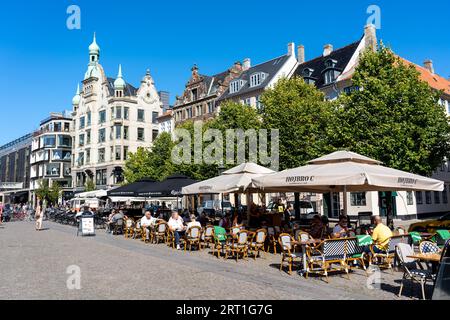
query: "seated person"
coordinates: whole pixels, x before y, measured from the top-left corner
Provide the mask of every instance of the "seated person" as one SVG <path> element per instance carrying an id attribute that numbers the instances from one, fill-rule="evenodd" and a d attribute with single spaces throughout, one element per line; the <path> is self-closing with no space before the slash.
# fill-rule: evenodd
<path id="1" fill-rule="evenodd" d="M 315 215 L 313 218 L 311 225 L 310 234 L 314 239 L 322 239 L 324 234 L 325 228 L 325 227 L 321 218 L 319 215 Z"/>
<path id="2" fill-rule="evenodd" d="M 146 240 L 149 240 L 150 230 L 149 228 L 154 226 L 156 223 L 157 219 L 153 217 L 152 216 L 150 211 L 146 211 L 145 215 L 141 218 L 140 223 L 141 227 L 144 227 L 146 232 Z"/>
<path id="3" fill-rule="evenodd" d="M 378 253 L 386 251 L 388 246 L 389 240 L 393 235 L 391 229 L 382 223 L 382 220 L 380 216 L 376 216 L 372 217 L 372 223 L 376 226 L 372 234 L 373 245 L 372 248 L 375 253 Z M 364 251 L 369 252 L 371 252 L 370 251 L 369 247 Z"/>
<path id="4" fill-rule="evenodd" d="M 176 246 L 177 246 L 177 250 L 181 250 L 180 244 L 180 240 L 182 236 L 184 236 L 186 229 L 183 219 L 179 216 L 178 212 L 174 211 L 173 211 L 171 217 L 168 222 L 168 226 L 170 230 L 174 233 Z"/>
<path id="5" fill-rule="evenodd" d="M 210 220 L 207 216 L 205 212 L 202 212 L 200 216 L 199 221 L 200 222 L 202 226 L 206 226 L 206 225 L 210 224 Z"/>
<path id="6" fill-rule="evenodd" d="M 184 223 L 188 224 L 186 223 L 190 222 L 190 215 L 189 210 L 185 209 L 182 215 L 182 218 L 184 222 Z"/>
<path id="7" fill-rule="evenodd" d="M 201 226 L 200 222 L 196 221 L 196 217 L 197 216 L 193 215 L 192 214 L 190 218 L 191 222 L 187 223 L 186 229 L 186 233 L 189 234 L 189 229 L 195 226 L 201 228 Z"/>
<path id="8" fill-rule="evenodd" d="M 221 218 L 219 222 L 219 226 L 223 228 L 228 229 L 231 227 L 231 223 L 229 214 L 226 214 L 225 216 Z"/>
<path id="9" fill-rule="evenodd" d="M 339 217 L 339 221 L 338 223 L 334 228 L 332 234 L 333 238 L 338 238 L 347 237 L 349 233 L 348 221 L 348 217 L 346 215 L 342 215 Z"/>

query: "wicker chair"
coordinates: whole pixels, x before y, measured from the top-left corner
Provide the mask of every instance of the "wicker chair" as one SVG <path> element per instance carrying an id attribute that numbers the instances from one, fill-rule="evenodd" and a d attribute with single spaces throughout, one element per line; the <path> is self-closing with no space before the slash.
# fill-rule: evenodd
<path id="1" fill-rule="evenodd" d="M 284 263 L 286 260 L 288 264 L 288 272 L 290 276 L 292 273 L 292 267 L 295 259 L 300 257 L 296 255 L 293 251 L 294 247 L 293 243 L 294 241 L 293 237 L 289 234 L 285 233 L 283 233 L 279 235 L 278 240 L 281 250 L 282 260 L 281 258 L 280 271 L 284 270 L 283 269 Z"/>
<path id="2" fill-rule="evenodd" d="M 156 225 L 154 233 L 152 233 L 152 241 L 156 244 L 163 242 L 163 243 L 167 241 L 167 237 L 166 234 L 169 229 L 167 223 L 165 222 L 160 222 Z"/>
<path id="3" fill-rule="evenodd" d="M 415 254 L 411 246 L 405 243 L 399 243 L 396 247 L 396 253 L 400 261 L 400 264 L 404 272 L 401 284 L 398 295 L 401 296 L 405 280 L 409 279 L 413 282 L 417 282 L 421 284 L 422 296 L 423 300 L 427 299 L 426 298 L 425 293 L 425 284 L 429 281 L 433 283 L 436 277 L 431 271 L 427 270 L 417 269 L 417 260 L 412 258 L 407 257 Z"/>
<path id="4" fill-rule="evenodd" d="M 214 226 L 212 225 L 207 225 L 202 233 L 201 238 L 202 241 L 205 248 L 207 245 L 208 249 L 211 243 L 212 244 L 214 245 Z"/>
<path id="5" fill-rule="evenodd" d="M 238 261 L 240 254 L 244 258 L 248 258 L 249 241 L 249 232 L 246 230 L 241 230 L 233 241 L 230 247 L 230 250 L 232 254 L 236 257 L 236 261 Z"/>
<path id="6" fill-rule="evenodd" d="M 201 227 L 196 226 L 192 226 L 194 227 L 189 228 L 185 237 L 184 245 L 184 249 L 186 252 L 188 244 L 189 246 L 189 251 L 191 251 L 193 245 L 197 246 L 200 251 L 201 249 L 201 235 L 202 231 Z"/>
<path id="7" fill-rule="evenodd" d="M 309 273 L 315 273 L 326 276 L 326 282 L 329 283 L 328 276 L 328 272 L 339 271 L 345 271 L 348 279 L 349 279 L 349 266 L 347 265 L 346 252 L 347 239 L 327 239 L 322 242 L 315 250 L 321 251 L 317 248 L 322 248 L 321 255 L 313 255 L 309 247 L 307 251 L 308 261 L 308 268 L 306 271 L 306 276 L 307 278 Z M 340 266 L 333 266 L 337 264 Z"/>
<path id="8" fill-rule="evenodd" d="M 393 270 L 393 266 L 395 261 L 396 255 L 396 246 L 401 243 L 409 243 L 410 239 L 409 235 L 401 235 L 397 236 L 392 236 L 389 240 L 387 245 L 387 249 L 380 252 L 374 252 L 374 244 L 370 248 L 372 256 L 370 260 L 370 264 L 372 264 L 374 259 L 381 259 L 381 263 L 377 266 L 381 267 Z"/>
<path id="9" fill-rule="evenodd" d="M 422 241 L 419 245 L 419 252 L 422 254 L 430 254 L 439 253 L 440 251 L 440 250 L 436 243 L 429 241 Z"/>
<path id="10" fill-rule="evenodd" d="M 358 241 L 357 238 L 348 238 L 346 244 L 346 262 L 349 266 L 351 269 L 351 262 L 355 262 L 355 261 L 362 267 L 365 272 L 366 270 L 366 275 L 368 275 L 367 272 L 365 257 L 364 246 L 362 246 L 358 245 Z"/>
<path id="11" fill-rule="evenodd" d="M 124 237 L 127 238 L 132 238 L 134 234 L 134 230 L 136 223 L 131 219 L 126 219 L 125 222 L 124 233 Z"/>
<path id="12" fill-rule="evenodd" d="M 255 238 L 250 241 L 250 244 L 249 249 L 252 253 L 253 256 L 256 261 L 256 256 L 260 256 L 260 252 L 266 253 L 265 252 L 265 244 L 267 236 L 267 232 L 266 229 L 258 229 L 255 234 Z"/>

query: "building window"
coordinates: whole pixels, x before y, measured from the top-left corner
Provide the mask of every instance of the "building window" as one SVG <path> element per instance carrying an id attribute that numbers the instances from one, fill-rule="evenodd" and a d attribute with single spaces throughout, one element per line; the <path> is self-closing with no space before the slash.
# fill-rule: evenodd
<path id="1" fill-rule="evenodd" d="M 91 112 L 88 112 L 87 115 L 87 126 L 91 126 L 92 119 L 92 115 Z"/>
<path id="2" fill-rule="evenodd" d="M 85 118 L 84 116 L 80 118 L 79 129 L 84 129 L 85 127 Z"/>
<path id="3" fill-rule="evenodd" d="M 145 133 L 144 128 L 138 128 L 137 131 L 137 140 L 140 141 L 145 141 Z"/>
<path id="4" fill-rule="evenodd" d="M 407 193 L 407 205 L 413 205 L 413 192 L 409 191 Z"/>
<path id="5" fill-rule="evenodd" d="M 87 130 L 86 133 L 86 143 L 88 146 L 91 142 L 91 130 Z"/>
<path id="6" fill-rule="evenodd" d="M 245 101 L 245 105 L 250 106 L 251 106 L 251 98 L 246 98 Z"/>
<path id="7" fill-rule="evenodd" d="M 325 73 L 325 84 L 330 84 L 335 82 L 335 74 L 334 70 L 330 70 L 326 72 Z"/>
<path id="8" fill-rule="evenodd" d="M 261 101 L 261 96 L 257 96 L 256 99 L 256 106 L 257 110 L 262 110 L 263 106 L 262 102 Z"/>
<path id="9" fill-rule="evenodd" d="M 72 138 L 69 136 L 63 136 L 61 135 L 57 138 L 59 138 L 59 146 L 62 147 L 72 147 Z"/>
<path id="10" fill-rule="evenodd" d="M 194 89 L 192 90 L 191 91 L 191 99 L 192 101 L 196 101 L 198 98 L 198 89 Z"/>
<path id="11" fill-rule="evenodd" d="M 188 108 L 187 110 L 186 108 L 186 118 L 188 118 L 188 119 L 192 118 L 192 108 Z"/>
<path id="12" fill-rule="evenodd" d="M 251 75 L 250 80 L 250 87 L 253 87 L 258 86 L 265 80 L 266 76 L 266 74 L 264 73 L 258 73 Z"/>
<path id="13" fill-rule="evenodd" d="M 79 146 L 81 147 L 85 145 L 85 136 L 86 135 L 82 134 L 80 135 L 79 136 Z"/>
<path id="14" fill-rule="evenodd" d="M 124 107 L 124 118 L 125 120 L 129 120 L 129 109 L 128 107 Z"/>
<path id="15" fill-rule="evenodd" d="M 98 149 L 98 163 L 104 163 L 105 161 L 105 148 L 100 148 L 102 149 Z"/>
<path id="16" fill-rule="evenodd" d="M 242 84 L 242 80 L 234 80 L 236 81 L 232 81 L 230 85 L 230 94 L 232 94 L 238 92 L 241 88 Z"/>
<path id="17" fill-rule="evenodd" d="M 208 102 L 208 113 L 214 113 L 214 103 L 212 102 Z"/>
<path id="18" fill-rule="evenodd" d="M 157 124 L 158 122 L 159 113 L 157 112 L 152 112 L 152 122 L 153 124 Z"/>
<path id="19" fill-rule="evenodd" d="M 129 138 L 129 128 L 128 126 L 124 126 L 124 131 L 123 135 L 125 140 L 128 140 Z"/>
<path id="20" fill-rule="evenodd" d="M 122 107 L 118 106 L 116 108 L 116 117 L 114 118 L 118 119 L 122 119 Z"/>
<path id="21" fill-rule="evenodd" d="M 107 185 L 107 170 L 105 169 L 101 170 L 97 170 L 96 173 L 96 185 L 99 186 L 103 186 Z"/>
<path id="22" fill-rule="evenodd" d="M 99 143 L 104 143 L 106 140 L 106 129 L 104 128 L 100 129 L 99 130 Z"/>
<path id="23" fill-rule="evenodd" d="M 159 130 L 153 130 L 152 133 L 152 141 L 155 141 L 157 137 L 159 134 Z"/>
<path id="24" fill-rule="evenodd" d="M 106 122 L 106 111 L 104 110 L 100 111 L 99 112 L 99 124 L 102 124 Z"/>
<path id="25" fill-rule="evenodd" d="M 145 120 L 145 111 L 141 109 L 138 109 L 138 114 L 137 121 L 142 122 L 146 121 Z"/>
<path id="26" fill-rule="evenodd" d="M 122 153 L 122 147 L 120 146 L 116 146 L 115 149 L 115 160 L 118 161 L 122 160 L 121 151 Z"/>
<path id="27" fill-rule="evenodd" d="M 86 152 L 86 164 L 90 164 L 91 163 L 90 150 L 91 149 L 87 149 Z"/>
<path id="28" fill-rule="evenodd" d="M 366 206 L 366 193 L 364 192 L 354 192 L 350 194 L 350 198 L 351 206 Z"/>
<path id="29" fill-rule="evenodd" d="M 110 119 L 113 120 L 115 115 L 114 110 L 116 109 L 113 107 L 111 107 L 111 110 Z"/>
<path id="30" fill-rule="evenodd" d="M 77 164 L 78 162 L 78 166 L 83 166 L 84 164 L 84 152 L 81 152 L 78 157 Z"/>
<path id="31" fill-rule="evenodd" d="M 45 136 L 43 140 L 43 146 L 46 147 L 55 147 L 56 145 L 56 136 L 54 135 L 48 135 L 50 136 Z"/>
<path id="32" fill-rule="evenodd" d="M 425 193 L 426 199 L 426 204 L 430 204 L 432 203 L 431 200 L 431 193 L 430 191 L 426 191 Z"/>
<path id="33" fill-rule="evenodd" d="M 116 125 L 115 128 L 115 139 L 121 139 L 122 131 L 122 126 L 120 125 Z"/>
<path id="34" fill-rule="evenodd" d="M 417 205 L 422 205 L 423 203 L 423 192 L 421 191 L 416 191 L 416 201 Z"/>
<path id="35" fill-rule="evenodd" d="M 434 202 L 435 204 L 439 204 L 440 202 L 440 192 L 435 191 L 434 194 Z"/>
<path id="36" fill-rule="evenodd" d="M 128 160 L 128 146 L 124 146 L 123 149 L 123 160 Z"/>
<path id="37" fill-rule="evenodd" d="M 444 185 L 444 189 L 442 193 L 442 202 L 445 204 L 449 203 L 448 202 L 447 186 L 448 185 Z"/>
<path id="38" fill-rule="evenodd" d="M 54 164 L 48 164 L 46 167 L 46 176 L 57 177 L 61 176 L 60 175 L 60 164 L 58 163 Z"/>

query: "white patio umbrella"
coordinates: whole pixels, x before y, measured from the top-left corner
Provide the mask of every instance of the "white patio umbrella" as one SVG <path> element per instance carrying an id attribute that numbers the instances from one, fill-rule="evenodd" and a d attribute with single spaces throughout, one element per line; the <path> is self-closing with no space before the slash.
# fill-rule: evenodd
<path id="1" fill-rule="evenodd" d="M 224 172 L 222 175 L 184 187 L 182 190 L 182 195 L 205 194 L 217 194 L 239 192 L 246 192 L 253 188 L 252 179 L 268 174 L 274 173 L 274 171 L 256 164 L 254 163 L 245 163 Z"/>
<path id="2" fill-rule="evenodd" d="M 254 186 L 262 190 L 272 192 L 315 192 L 319 193 L 347 191 L 424 191 L 443 191 L 445 184 L 441 181 L 402 171 L 382 166 L 379 161 L 352 152 L 344 151 L 339 151 L 329 155 L 310 161 L 308 165 L 268 175 L 257 177 L 252 179 Z"/>

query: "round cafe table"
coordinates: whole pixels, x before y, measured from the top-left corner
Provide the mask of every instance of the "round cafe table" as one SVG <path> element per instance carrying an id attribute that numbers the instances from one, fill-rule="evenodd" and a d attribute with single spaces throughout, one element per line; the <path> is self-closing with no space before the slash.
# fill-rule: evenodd
<path id="1" fill-rule="evenodd" d="M 322 242 L 322 240 L 316 239 L 309 239 L 311 240 L 303 241 L 294 241 L 293 244 L 302 247 L 302 257 L 303 269 L 299 271 L 300 275 L 302 275 L 302 276 L 306 273 L 308 268 L 307 261 L 307 257 L 306 252 L 307 246 L 314 245 L 316 245 Z"/>

